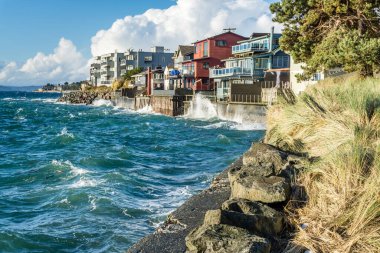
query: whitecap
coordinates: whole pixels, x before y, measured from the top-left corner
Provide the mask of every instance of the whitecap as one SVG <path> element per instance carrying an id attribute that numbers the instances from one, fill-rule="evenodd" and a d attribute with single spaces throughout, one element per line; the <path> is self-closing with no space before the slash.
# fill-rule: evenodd
<path id="1" fill-rule="evenodd" d="M 65 161 L 64 164 L 68 165 L 70 167 L 71 173 L 75 176 L 79 175 L 83 175 L 89 173 L 89 171 L 85 169 L 78 167 L 74 166 L 70 161 Z"/>
<path id="2" fill-rule="evenodd" d="M 192 195 L 189 190 L 189 187 L 187 186 L 185 187 L 175 189 L 177 190 L 171 191 L 166 195 L 169 197 L 183 197 L 190 196 Z"/>
<path id="3" fill-rule="evenodd" d="M 93 101 L 92 104 L 94 106 L 98 107 L 105 106 L 110 107 L 108 106 L 113 106 L 113 103 L 109 100 L 101 99 L 97 99 Z"/>
<path id="4" fill-rule="evenodd" d="M 65 198 L 59 201 L 58 202 L 58 203 L 63 204 L 70 204 L 70 203 L 67 198 Z"/>
<path id="5" fill-rule="evenodd" d="M 69 186 L 69 188 L 77 188 L 90 187 L 94 187 L 98 185 L 98 182 L 96 180 L 84 178 L 85 177 L 81 177 L 79 180 Z"/>
<path id="6" fill-rule="evenodd" d="M 135 111 L 138 113 L 143 114 L 151 114 L 158 115 L 158 113 L 155 113 L 153 110 L 152 106 L 148 105 L 144 107 Z"/>
<path id="7" fill-rule="evenodd" d="M 57 136 L 66 136 L 72 138 L 74 138 L 74 134 L 68 132 L 67 128 L 65 126 L 58 135 L 57 133 Z"/>
<path id="8" fill-rule="evenodd" d="M 96 197 L 95 197 L 91 195 L 89 195 L 90 209 L 90 211 L 92 211 L 96 210 L 97 206 L 96 205 Z"/>
<path id="9" fill-rule="evenodd" d="M 236 130 L 243 131 L 266 130 L 266 124 L 264 123 L 247 123 L 243 124 L 239 124 L 233 125 L 232 124 L 231 129 Z"/>
<path id="10" fill-rule="evenodd" d="M 71 174 L 73 174 L 73 176 L 83 175 L 89 173 L 89 171 L 85 169 L 75 166 L 68 160 L 66 161 L 62 161 L 52 160 L 52 165 L 63 167 L 67 167 L 68 166 L 70 170 Z"/>
<path id="11" fill-rule="evenodd" d="M 30 100 L 32 101 L 47 103 L 55 103 L 57 100 L 53 98 L 35 98 L 33 99 Z"/>
<path id="12" fill-rule="evenodd" d="M 197 128 L 208 129 L 226 128 L 227 127 L 230 125 L 228 122 L 216 122 L 218 123 L 209 124 L 211 125 L 202 126 L 198 126 Z"/>

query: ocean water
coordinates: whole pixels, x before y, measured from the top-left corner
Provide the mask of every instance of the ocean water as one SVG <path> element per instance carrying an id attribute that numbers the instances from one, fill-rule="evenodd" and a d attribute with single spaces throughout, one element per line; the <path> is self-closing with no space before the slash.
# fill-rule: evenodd
<path id="1" fill-rule="evenodd" d="M 99 103 L 95 106 L 69 105 L 55 103 L 58 95 L 18 92 L 0 92 L 0 252 L 124 252 L 134 243 L 146 235 L 154 231 L 157 226 L 164 221 L 167 215 L 192 195 L 207 187 L 214 176 L 241 155 L 253 143 L 263 137 L 265 131 L 241 130 L 251 128 L 213 118 L 206 120 L 193 119 L 184 117 L 173 118 L 154 114 L 147 110 L 133 112 L 113 107 L 106 103 Z"/>

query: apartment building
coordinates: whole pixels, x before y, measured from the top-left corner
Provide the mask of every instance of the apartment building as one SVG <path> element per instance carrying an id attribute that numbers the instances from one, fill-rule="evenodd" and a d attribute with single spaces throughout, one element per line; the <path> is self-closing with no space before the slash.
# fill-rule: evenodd
<path id="1" fill-rule="evenodd" d="M 94 57 L 93 61 L 90 68 L 90 80 L 92 85 L 97 86 L 105 85 L 106 86 L 110 86 L 114 80 L 120 78 L 129 70 L 141 67 L 145 70 L 149 68 L 154 69 L 160 67 L 164 68 L 169 65 L 173 65 L 173 53 L 166 52 L 165 48 L 160 46 L 152 47 L 150 53 L 142 50 L 135 51 L 131 49 L 126 52 L 122 53 L 117 52 Z"/>

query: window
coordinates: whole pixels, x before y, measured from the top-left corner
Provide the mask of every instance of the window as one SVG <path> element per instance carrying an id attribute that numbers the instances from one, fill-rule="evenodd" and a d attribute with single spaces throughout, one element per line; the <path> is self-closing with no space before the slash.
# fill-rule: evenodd
<path id="1" fill-rule="evenodd" d="M 203 63 L 203 69 L 209 69 L 209 64 L 210 63 L 207 62 Z"/>
<path id="2" fill-rule="evenodd" d="M 322 76 L 321 73 L 315 73 L 312 78 L 311 80 L 314 81 L 318 81 L 322 80 Z"/>
<path id="3" fill-rule="evenodd" d="M 227 45 L 227 41 L 223 40 L 216 40 L 216 46 L 221 47 L 226 47 Z"/>
<path id="4" fill-rule="evenodd" d="M 269 59 L 267 58 L 257 58 L 259 59 L 255 59 L 255 69 L 268 69 L 268 63 Z"/>
<path id="5" fill-rule="evenodd" d="M 203 47 L 204 45 L 203 52 L 203 56 L 206 57 L 208 56 L 208 42 L 204 42 Z"/>
<path id="6" fill-rule="evenodd" d="M 127 70 L 133 70 L 133 65 L 128 65 L 127 68 Z"/>
<path id="7" fill-rule="evenodd" d="M 128 55 L 127 58 L 127 60 L 134 60 L 134 56 L 132 55 Z"/>
<path id="8" fill-rule="evenodd" d="M 273 64 L 272 64 L 274 68 L 288 68 L 289 66 L 289 56 L 274 56 L 273 59 Z"/>

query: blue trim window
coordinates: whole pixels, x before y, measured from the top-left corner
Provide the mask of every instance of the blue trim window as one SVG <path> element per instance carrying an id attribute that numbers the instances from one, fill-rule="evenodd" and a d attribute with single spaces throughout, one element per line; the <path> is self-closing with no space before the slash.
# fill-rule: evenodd
<path id="1" fill-rule="evenodd" d="M 289 56 L 275 56 L 274 55 L 272 64 L 273 68 L 288 68 L 290 66 L 289 61 Z"/>

